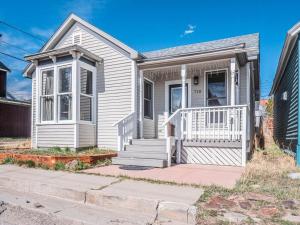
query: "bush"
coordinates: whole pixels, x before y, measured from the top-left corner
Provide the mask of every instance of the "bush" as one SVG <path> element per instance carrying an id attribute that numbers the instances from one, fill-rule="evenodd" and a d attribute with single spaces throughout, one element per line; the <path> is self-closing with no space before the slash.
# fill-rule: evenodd
<path id="1" fill-rule="evenodd" d="M 32 160 L 26 160 L 25 163 L 26 166 L 30 168 L 32 168 L 36 167 L 36 163 Z"/>
<path id="2" fill-rule="evenodd" d="M 3 159 L 2 163 L 5 164 L 14 164 L 15 162 L 15 160 L 11 157 L 5 157 L 7 158 Z"/>
<path id="3" fill-rule="evenodd" d="M 89 165 L 79 160 L 76 166 L 75 165 L 75 170 L 83 170 L 89 168 Z"/>
<path id="4" fill-rule="evenodd" d="M 60 162 L 56 162 L 54 166 L 54 169 L 57 170 L 65 170 L 65 164 L 59 161 Z"/>

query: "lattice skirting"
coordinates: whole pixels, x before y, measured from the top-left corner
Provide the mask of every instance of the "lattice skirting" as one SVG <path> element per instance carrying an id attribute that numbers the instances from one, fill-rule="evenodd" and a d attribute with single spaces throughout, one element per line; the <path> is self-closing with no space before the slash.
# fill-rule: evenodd
<path id="1" fill-rule="evenodd" d="M 196 147 L 184 146 L 182 151 L 181 158 L 181 163 L 194 163 L 208 165 L 220 165 L 241 166 L 242 164 L 242 149 L 240 148 L 226 147 Z"/>

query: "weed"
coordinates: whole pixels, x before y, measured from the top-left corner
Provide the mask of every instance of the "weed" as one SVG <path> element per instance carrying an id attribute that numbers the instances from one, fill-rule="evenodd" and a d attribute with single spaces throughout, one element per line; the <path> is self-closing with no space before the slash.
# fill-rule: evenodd
<path id="1" fill-rule="evenodd" d="M 65 170 L 65 164 L 59 161 L 55 163 L 54 168 L 56 170 Z"/>
<path id="2" fill-rule="evenodd" d="M 86 169 L 90 167 L 89 165 L 79 160 L 76 166 L 75 167 L 76 172 L 78 170 L 82 170 Z"/>
<path id="3" fill-rule="evenodd" d="M 28 167 L 31 168 L 32 168 L 36 167 L 36 163 L 32 160 L 26 160 L 24 164 Z"/>
<path id="4" fill-rule="evenodd" d="M 1 162 L 4 164 L 14 164 L 15 163 L 15 159 L 11 157 L 7 157 Z"/>

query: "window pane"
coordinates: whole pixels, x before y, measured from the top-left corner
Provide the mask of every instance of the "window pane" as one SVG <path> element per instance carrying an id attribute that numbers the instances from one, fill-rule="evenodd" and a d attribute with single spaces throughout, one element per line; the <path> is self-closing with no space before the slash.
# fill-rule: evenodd
<path id="1" fill-rule="evenodd" d="M 144 99 L 144 117 L 152 119 L 152 102 L 146 99 Z"/>
<path id="2" fill-rule="evenodd" d="M 152 84 L 146 81 L 144 83 L 144 98 L 147 99 L 152 100 Z"/>
<path id="3" fill-rule="evenodd" d="M 52 95 L 51 97 L 47 96 L 48 97 L 43 97 L 41 98 L 42 112 L 42 120 L 45 121 L 52 121 L 53 119 L 54 102 L 54 98 Z"/>
<path id="4" fill-rule="evenodd" d="M 83 120 L 88 121 L 92 121 L 92 98 L 90 97 L 81 95 L 80 98 L 80 119 Z"/>
<path id="5" fill-rule="evenodd" d="M 64 94 L 66 95 L 61 95 L 59 96 L 60 112 L 60 120 L 71 120 L 72 118 L 72 95 L 68 94 Z"/>
<path id="6" fill-rule="evenodd" d="M 92 87 L 93 87 L 92 72 L 88 70 L 81 68 L 80 72 L 81 74 L 80 78 L 81 84 L 81 93 L 91 95 L 93 94 Z"/>
<path id="7" fill-rule="evenodd" d="M 213 106 L 226 105 L 226 83 L 225 78 L 226 72 L 224 71 L 217 71 L 219 72 L 215 72 L 207 73 L 207 84 L 208 90 L 207 94 L 208 98 L 208 106 Z"/>
<path id="8" fill-rule="evenodd" d="M 54 72 L 53 70 L 49 70 L 47 71 L 43 71 L 42 74 L 42 95 L 52 95 L 53 93 L 54 77 Z"/>
<path id="9" fill-rule="evenodd" d="M 71 92 L 72 90 L 72 68 L 70 67 L 66 67 L 68 68 L 63 68 L 59 69 L 59 92 L 62 93 L 67 92 Z"/>
<path id="10" fill-rule="evenodd" d="M 144 117 L 152 119 L 153 118 L 152 101 L 153 103 L 152 97 L 153 99 L 152 93 L 153 89 L 152 91 L 153 86 L 152 83 L 148 82 L 149 81 L 144 81 Z"/>

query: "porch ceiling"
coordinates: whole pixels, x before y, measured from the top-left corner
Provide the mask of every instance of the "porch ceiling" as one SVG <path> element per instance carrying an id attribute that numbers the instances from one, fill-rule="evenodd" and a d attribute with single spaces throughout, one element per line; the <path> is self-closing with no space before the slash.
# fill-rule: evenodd
<path id="1" fill-rule="evenodd" d="M 174 65 L 174 66 L 158 68 L 144 70 L 144 77 L 149 79 L 155 82 L 155 81 L 170 80 L 180 79 L 181 69 L 180 65 Z M 209 62 L 205 62 L 190 64 L 187 65 L 187 78 L 190 78 L 198 75 L 199 76 L 205 72 L 203 71 L 213 70 L 217 70 L 229 68 L 230 64 L 230 59 L 225 59 L 227 60 L 221 60 Z"/>

